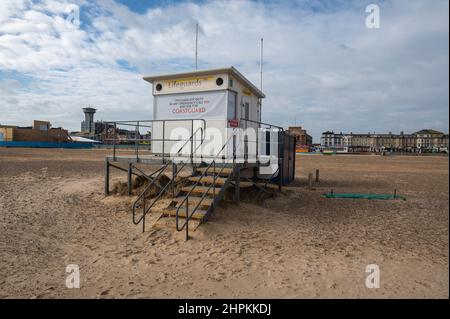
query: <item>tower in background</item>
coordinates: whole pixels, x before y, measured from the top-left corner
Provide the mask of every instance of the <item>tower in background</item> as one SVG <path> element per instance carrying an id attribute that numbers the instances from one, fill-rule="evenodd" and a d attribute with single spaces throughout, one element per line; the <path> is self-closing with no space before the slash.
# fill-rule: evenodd
<path id="1" fill-rule="evenodd" d="M 95 135 L 95 130 L 94 115 L 96 111 L 96 109 L 95 108 L 87 107 L 88 108 L 83 108 L 83 111 L 85 115 L 85 119 L 81 124 L 81 132 L 91 136 Z"/>

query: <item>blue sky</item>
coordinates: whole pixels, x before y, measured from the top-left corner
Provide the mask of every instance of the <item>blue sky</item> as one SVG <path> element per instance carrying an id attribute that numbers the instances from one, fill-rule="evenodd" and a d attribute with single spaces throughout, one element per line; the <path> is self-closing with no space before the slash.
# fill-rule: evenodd
<path id="1" fill-rule="evenodd" d="M 265 37 L 264 93 L 268 96 L 264 102 L 263 120 L 287 127 L 296 123 L 306 128 L 317 141 L 322 131 L 329 130 L 352 132 L 411 132 L 424 128 L 432 128 L 448 132 L 449 78 L 448 1 L 402 0 L 376 1 L 380 8 L 380 29 L 369 29 L 365 26 L 367 1 L 315 1 L 309 0 L 287 1 L 228 1 L 224 0 L 184 1 L 137 1 L 113 0 L 91 1 L 84 0 L 62 1 L 1 0 L 0 8 L 0 124 L 30 125 L 32 119 L 48 119 L 55 125 L 78 131 L 83 117 L 81 108 L 90 105 L 98 108 L 97 119 L 151 118 L 152 97 L 149 84 L 141 79 L 143 75 L 191 70 L 193 68 L 195 24 L 200 23 L 199 54 L 199 67 L 204 68 L 234 65 L 253 82 L 259 83 L 259 39 Z M 79 26 L 65 20 L 76 11 L 80 12 Z"/>
<path id="2" fill-rule="evenodd" d="M 144 13 L 148 8 L 157 7 L 164 5 L 168 4 L 167 3 L 166 1 L 142 1 L 122 0 L 118 0 L 117 2 L 127 6 L 131 11 L 139 13 Z"/>
<path id="3" fill-rule="evenodd" d="M 191 2 L 200 4 L 206 2 L 204 1 L 195 1 L 173 0 L 145 0 L 141 1 L 131 0 L 117 0 L 117 2 L 126 6 L 132 11 L 138 13 L 145 13 L 148 9 L 155 8 L 163 8 L 168 6 L 175 5 L 185 2 Z"/>

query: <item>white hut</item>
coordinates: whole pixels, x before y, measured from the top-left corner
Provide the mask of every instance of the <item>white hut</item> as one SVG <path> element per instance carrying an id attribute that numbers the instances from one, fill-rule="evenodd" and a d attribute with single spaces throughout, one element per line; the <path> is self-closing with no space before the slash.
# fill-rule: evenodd
<path id="1" fill-rule="evenodd" d="M 236 146 L 238 159 L 248 155 L 249 151 L 256 149 L 256 145 L 249 145 L 256 142 L 256 136 L 252 137 L 253 141 L 246 141 L 241 143 L 241 132 L 237 133 L 240 137 L 235 141 L 227 142 L 231 135 L 237 132 L 233 129 L 238 127 L 242 129 L 253 128 L 255 134 L 258 134 L 258 124 L 261 120 L 261 100 L 265 95 L 238 71 L 233 67 L 203 70 L 182 73 L 147 76 L 143 79 L 153 84 L 152 92 L 154 97 L 153 110 L 153 116 L 155 121 L 153 125 L 153 138 L 159 140 L 153 142 L 152 153 L 169 155 L 175 151 L 181 142 L 174 141 L 180 136 L 189 137 L 204 124 L 206 142 L 196 154 L 206 158 L 217 154 L 225 143 L 224 153 L 228 159 L 232 153 L 232 148 Z M 189 146 L 183 151 L 188 152 Z M 256 156 L 254 151 L 250 156 Z"/>
<path id="2" fill-rule="evenodd" d="M 261 122 L 261 101 L 266 95 L 233 67 L 149 76 L 143 78 L 152 84 L 153 102 L 153 120 L 117 121 L 108 124 L 114 136 L 113 143 L 113 155 L 105 158 L 105 194 L 109 193 L 109 171 L 111 167 L 127 172 L 128 193 L 131 194 L 132 174 L 142 176 L 150 181 L 133 203 L 133 222 L 137 224 L 141 223 L 145 231 L 145 216 L 152 210 L 158 211 L 161 217 L 174 218 L 177 231 L 185 230 L 188 239 L 189 221 L 197 219 L 200 223 L 205 221 L 223 197 L 228 186 L 233 185 L 235 192 L 235 200 L 239 201 L 241 180 L 251 186 L 255 186 L 264 191 L 268 181 L 278 183 L 280 190 L 282 184 L 288 183 L 294 178 L 295 156 L 295 140 L 280 127 Z M 134 127 L 136 133 L 132 141 L 135 146 L 135 155 L 116 155 L 117 132 L 120 126 Z M 147 203 L 148 192 L 162 174 L 171 177 L 169 182 L 160 188 L 159 193 Z M 175 187 L 178 174 L 185 167 L 192 168 L 187 184 L 176 192 Z M 154 204 L 166 193 L 172 193 L 172 204 L 159 212 Z M 161 164 L 159 168 L 150 173 L 145 173 L 137 164 Z M 151 129 L 151 139 L 142 141 L 138 134 L 142 128 Z M 140 142 L 151 146 L 151 154 L 142 154 L 140 150 Z M 119 167 L 116 162 L 128 163 L 128 168 Z M 264 179 L 263 186 L 257 185 Z M 142 209 L 142 215 L 137 214 Z"/>

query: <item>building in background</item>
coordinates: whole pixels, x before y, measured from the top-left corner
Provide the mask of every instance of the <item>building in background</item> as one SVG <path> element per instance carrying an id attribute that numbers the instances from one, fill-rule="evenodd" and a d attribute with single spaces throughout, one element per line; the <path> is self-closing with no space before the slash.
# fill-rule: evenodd
<path id="1" fill-rule="evenodd" d="M 411 134 L 405 134 L 401 131 L 400 134 L 386 133 L 378 133 L 356 134 L 352 133 L 346 134 L 341 133 L 337 134 L 332 131 L 323 132 L 321 138 L 321 150 L 357 152 L 381 152 L 385 151 L 402 152 L 448 152 L 448 135 L 441 132 L 429 129 L 425 129 Z"/>
<path id="2" fill-rule="evenodd" d="M 347 143 L 351 143 L 351 141 L 348 136 L 347 136 L 341 132 L 339 133 L 334 133 L 334 131 L 327 131 L 322 133 L 321 140 L 321 146 L 320 148 L 323 152 L 324 150 L 326 151 L 330 150 L 338 152 L 347 152 Z"/>
<path id="3" fill-rule="evenodd" d="M 32 126 L 24 127 L 9 125 L 0 125 L 0 147 L 17 147 L 40 148 L 86 148 L 92 146 L 85 143 L 79 143 L 72 140 L 68 133 L 68 131 L 60 127 L 56 128 L 52 128 L 49 121 L 34 120 Z"/>
<path id="4" fill-rule="evenodd" d="M 416 145 L 417 149 L 426 151 L 429 150 L 438 151 L 442 149 L 448 149 L 448 141 L 449 135 L 438 131 L 430 129 L 424 129 L 413 134 L 416 136 Z"/>
<path id="5" fill-rule="evenodd" d="M 293 127 L 289 127 L 288 130 L 290 134 L 294 136 L 296 144 L 296 152 L 309 152 L 312 145 L 312 136 L 309 135 L 305 129 L 304 129 L 300 126 L 295 126 Z"/>
<path id="6" fill-rule="evenodd" d="M 356 134 L 350 133 L 351 139 L 351 144 L 348 148 L 349 153 L 350 152 L 370 152 L 373 147 L 374 143 L 373 137 L 372 137 L 370 133 L 364 134 Z"/>
<path id="7" fill-rule="evenodd" d="M 6 126 L 0 125 L 0 141 L 7 142 L 55 142 L 60 143 L 69 141 L 68 131 L 60 127 L 58 128 L 52 128 L 50 122 L 36 120 L 33 122 L 33 126 L 23 127 L 10 125 Z"/>
<path id="8" fill-rule="evenodd" d="M 13 137 L 14 129 L 18 126 L 6 125 L 1 125 L 0 123 L 0 142 L 9 142 L 13 141 Z"/>
<path id="9" fill-rule="evenodd" d="M 47 131 L 51 129 L 51 125 L 49 121 L 35 120 L 34 119 L 32 128 L 38 130 Z"/>

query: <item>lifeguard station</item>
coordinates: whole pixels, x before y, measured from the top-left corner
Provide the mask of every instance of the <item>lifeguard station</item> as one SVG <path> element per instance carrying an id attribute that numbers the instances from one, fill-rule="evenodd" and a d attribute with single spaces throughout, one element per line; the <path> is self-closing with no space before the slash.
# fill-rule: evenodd
<path id="1" fill-rule="evenodd" d="M 205 222 L 223 198 L 226 190 L 230 186 L 234 187 L 234 201 L 239 202 L 241 186 L 254 186 L 264 191 L 268 183 L 276 183 L 281 191 L 282 185 L 294 180 L 295 164 L 295 140 L 281 127 L 261 122 L 263 93 L 239 72 L 233 67 L 182 73 L 146 76 L 142 79 L 152 84 L 153 102 L 153 120 L 125 121 L 108 122 L 109 127 L 113 127 L 113 154 L 105 159 L 105 194 L 109 194 L 110 166 L 127 172 L 128 179 L 128 193 L 131 194 L 132 175 L 142 176 L 149 180 L 148 184 L 133 204 L 133 222 L 137 224 L 142 223 L 144 232 L 146 215 L 152 212 L 159 215 L 158 219 L 171 218 L 175 227 L 178 231 L 186 230 L 186 240 L 190 228 L 196 229 L 201 223 Z M 134 138 L 128 140 L 134 142 L 134 151 L 132 155 L 118 154 L 119 142 L 125 142 L 117 138 L 117 132 L 123 126 L 132 127 L 135 132 Z M 187 184 L 176 191 L 175 182 L 179 172 L 187 168 L 190 172 Z M 163 197 L 171 196 L 172 202 L 166 209 L 155 209 L 155 204 Z M 141 170 L 144 164 L 159 165 L 149 174 Z M 141 139 L 140 130 L 150 130 L 152 139 Z M 159 185 L 157 181 L 161 175 L 166 175 L 170 180 L 164 185 Z M 149 190 L 156 185 L 159 191 L 155 197 L 148 198 Z M 118 163 L 127 163 L 127 168 L 119 166 Z M 148 148 L 142 149 L 143 143 L 148 143 Z"/>

